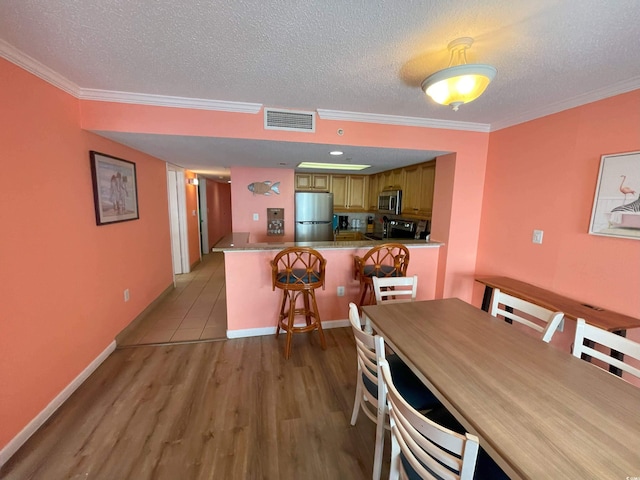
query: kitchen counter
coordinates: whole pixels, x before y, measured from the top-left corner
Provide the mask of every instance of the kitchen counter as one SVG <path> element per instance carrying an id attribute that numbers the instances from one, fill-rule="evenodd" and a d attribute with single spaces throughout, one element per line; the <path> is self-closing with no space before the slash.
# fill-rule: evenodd
<path id="1" fill-rule="evenodd" d="M 250 234 L 246 232 L 236 232 L 224 237 L 212 248 L 211 252 L 253 251 L 280 250 L 289 247 L 310 247 L 316 249 L 351 249 L 370 248 L 383 243 L 395 242 L 404 244 L 413 248 L 437 248 L 445 244 L 439 242 L 410 239 L 392 239 L 376 240 L 366 239 L 355 241 L 333 241 L 311 242 L 273 242 L 251 243 L 249 240 Z M 356 229 L 348 229 L 340 231 L 359 231 Z"/>
<path id="2" fill-rule="evenodd" d="M 324 329 L 349 326 L 348 315 L 349 302 L 357 302 L 360 294 L 359 280 L 354 277 L 353 257 L 365 255 L 373 246 L 386 242 L 377 240 L 308 242 L 276 242 L 250 243 L 250 233 L 236 232 L 222 239 L 212 248 L 212 252 L 224 252 L 227 317 L 227 338 L 235 338 L 259 335 L 271 335 L 275 333 L 283 293 L 273 290 L 270 262 L 277 252 L 287 247 L 300 246 L 311 247 L 319 251 L 327 261 L 325 287 L 316 291 L 317 301 Z M 407 245 L 410 251 L 410 259 L 407 275 L 418 275 L 418 300 L 428 300 L 436 298 L 436 282 L 441 243 L 402 239 L 397 241 Z"/>

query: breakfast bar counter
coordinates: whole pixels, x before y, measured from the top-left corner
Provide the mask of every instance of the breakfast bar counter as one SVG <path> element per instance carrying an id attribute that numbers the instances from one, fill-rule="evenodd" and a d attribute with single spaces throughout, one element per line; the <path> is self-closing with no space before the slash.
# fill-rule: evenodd
<path id="1" fill-rule="evenodd" d="M 444 243 L 436 242 L 426 242 L 425 240 L 403 239 L 392 239 L 378 240 L 366 239 L 354 241 L 331 241 L 309 242 L 264 242 L 254 243 L 250 242 L 250 234 L 246 232 L 236 232 L 224 237 L 212 248 L 212 252 L 243 251 L 278 250 L 290 247 L 310 247 L 317 250 L 330 249 L 338 249 L 371 248 L 377 245 L 390 242 L 401 243 L 412 248 L 436 248 L 442 246 Z"/>
<path id="2" fill-rule="evenodd" d="M 410 257 L 407 276 L 417 275 L 419 280 L 417 296 L 419 300 L 435 299 L 437 273 L 441 243 L 402 239 L 346 241 L 251 243 L 249 233 L 233 233 L 216 244 L 211 252 L 224 252 L 227 314 L 227 338 L 234 338 L 275 334 L 281 299 L 279 292 L 273 291 L 270 262 L 281 249 L 294 246 L 315 248 L 327 260 L 325 282 L 325 288 L 316 290 L 317 301 L 323 328 L 348 327 L 348 302 L 357 302 L 360 286 L 359 280 L 354 277 L 353 256 L 364 256 L 372 247 L 387 242 L 397 242 L 405 244 L 409 249 Z"/>

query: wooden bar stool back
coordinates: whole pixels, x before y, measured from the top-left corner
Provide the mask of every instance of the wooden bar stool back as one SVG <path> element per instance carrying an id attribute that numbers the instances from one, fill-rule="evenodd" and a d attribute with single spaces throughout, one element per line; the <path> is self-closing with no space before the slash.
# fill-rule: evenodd
<path id="1" fill-rule="evenodd" d="M 271 262 L 272 272 L 272 289 L 280 288 L 283 293 L 276 334 L 277 339 L 281 330 L 286 331 L 285 358 L 289 359 L 293 333 L 303 333 L 318 330 L 321 347 L 326 350 L 326 344 L 316 301 L 315 289 L 320 288 L 324 289 L 326 261 L 318 251 L 307 247 L 291 247 L 280 251 Z M 296 326 L 294 323 L 296 315 L 304 315 L 306 324 Z M 301 308 L 296 308 L 296 304 L 301 296 L 302 304 Z"/>
<path id="2" fill-rule="evenodd" d="M 408 248 L 404 245 L 399 243 L 384 243 L 373 248 L 366 253 L 363 257 L 354 256 L 354 272 L 355 278 L 360 280 L 360 294 L 359 307 L 368 304 L 374 303 L 373 277 L 405 277 L 410 257 Z"/>

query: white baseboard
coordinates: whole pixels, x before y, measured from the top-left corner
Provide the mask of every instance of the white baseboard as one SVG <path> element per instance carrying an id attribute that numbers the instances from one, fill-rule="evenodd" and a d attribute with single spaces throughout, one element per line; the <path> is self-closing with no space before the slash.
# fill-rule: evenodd
<path id="1" fill-rule="evenodd" d="M 6 463 L 11 457 L 30 437 L 39 428 L 43 425 L 46 421 L 70 396 L 96 369 L 116 348 L 116 342 L 115 340 L 102 352 L 68 385 L 34 418 L 4 447 L 0 451 L 0 467 Z"/>
<path id="2" fill-rule="evenodd" d="M 226 335 L 228 339 L 244 338 L 248 337 L 259 336 L 274 335 L 276 332 L 276 326 L 268 327 L 249 329 L 229 330 L 228 329 Z M 322 323 L 323 329 L 346 327 L 350 326 L 349 319 L 342 320 L 324 321 Z"/>

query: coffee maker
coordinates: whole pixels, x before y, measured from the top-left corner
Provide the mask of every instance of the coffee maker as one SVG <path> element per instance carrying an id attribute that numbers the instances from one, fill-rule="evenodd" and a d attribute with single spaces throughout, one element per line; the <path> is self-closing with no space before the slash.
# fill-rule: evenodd
<path id="1" fill-rule="evenodd" d="M 345 215 L 339 215 L 338 218 L 338 224 L 340 229 L 348 229 L 349 227 L 349 217 Z"/>

